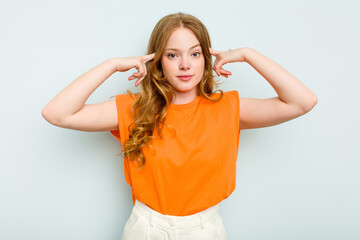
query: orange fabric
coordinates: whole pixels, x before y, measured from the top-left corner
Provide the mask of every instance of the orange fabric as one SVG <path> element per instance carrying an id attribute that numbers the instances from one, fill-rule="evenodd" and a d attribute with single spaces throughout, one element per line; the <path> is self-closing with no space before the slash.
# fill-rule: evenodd
<path id="1" fill-rule="evenodd" d="M 132 188 L 132 197 L 135 205 L 135 198 L 144 203 L 153 209 L 165 215 L 186 216 L 202 211 L 224 200 L 234 191 L 236 183 L 236 164 L 240 136 L 239 123 L 239 96 L 237 90 L 225 92 L 223 98 L 217 102 L 212 102 L 199 96 L 190 103 L 179 105 L 171 104 L 165 122 L 171 125 L 176 131 L 176 136 L 172 137 L 174 132 L 165 125 L 163 129 L 164 140 L 153 139 L 152 145 L 155 150 L 144 146 L 143 151 L 147 161 L 141 170 L 137 170 L 134 162 L 124 160 L 125 179 Z M 131 105 L 134 99 L 128 94 L 118 94 L 116 100 L 120 130 L 110 131 L 123 145 L 124 141 L 129 138 L 128 126 L 132 123 L 131 112 Z M 221 93 L 216 93 L 217 98 Z"/>

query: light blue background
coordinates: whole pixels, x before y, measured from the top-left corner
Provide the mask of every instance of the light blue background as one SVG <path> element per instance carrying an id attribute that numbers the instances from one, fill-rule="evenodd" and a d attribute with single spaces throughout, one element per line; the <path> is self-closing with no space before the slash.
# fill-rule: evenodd
<path id="1" fill-rule="evenodd" d="M 181 11 L 195 15 L 208 27 L 214 49 L 224 50 L 250 46 L 279 63 L 318 95 L 318 103 L 312 111 L 298 118 L 276 126 L 242 131 L 237 166 L 237 187 L 231 196 L 219 204 L 230 240 L 319 240 L 360 239 L 359 175 L 360 169 L 359 138 L 360 130 L 359 98 L 360 80 L 359 75 L 360 9 L 358 1 L 288 1 L 284 0 L 220 1 L 113 1 L 68 1 L 22 0 L 17 1 L 1 1 L 0 14 L 1 144 L 0 159 L 0 240 L 119 240 L 133 205 L 129 186 L 125 182 L 122 158 L 115 156 L 121 149 L 118 141 L 108 132 L 82 132 L 59 128 L 49 124 L 41 117 L 41 110 L 55 95 L 83 73 L 109 58 L 143 55 L 152 29 L 160 18 L 170 13 Z M 270 84 L 247 63 L 235 63 L 224 66 L 234 74 L 220 87 L 225 91 L 237 89 L 242 97 L 266 98 L 277 96 Z M 131 72 L 114 74 L 91 95 L 86 103 L 98 103 L 129 89 L 136 91 L 134 81 L 128 82 Z"/>

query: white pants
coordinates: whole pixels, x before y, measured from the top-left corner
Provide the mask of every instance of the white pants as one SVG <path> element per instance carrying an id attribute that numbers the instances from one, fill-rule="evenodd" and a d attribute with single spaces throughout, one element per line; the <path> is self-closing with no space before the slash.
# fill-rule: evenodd
<path id="1" fill-rule="evenodd" d="M 206 240 L 227 240 L 226 230 L 225 229 L 222 218 L 219 214 L 219 206 L 217 205 L 211 207 L 205 210 L 195 214 L 186 216 L 180 216 L 164 215 L 154 210 L 138 200 L 136 200 L 131 214 L 124 227 L 121 240 Z"/>

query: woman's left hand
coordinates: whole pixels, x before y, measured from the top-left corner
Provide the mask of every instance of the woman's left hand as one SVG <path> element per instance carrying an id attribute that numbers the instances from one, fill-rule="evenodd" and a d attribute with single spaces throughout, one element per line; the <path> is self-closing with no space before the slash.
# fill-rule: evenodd
<path id="1" fill-rule="evenodd" d="M 245 55 L 244 50 L 245 52 L 246 48 L 241 48 L 232 50 L 230 49 L 227 51 L 218 51 L 211 48 L 209 48 L 212 55 L 216 57 L 216 59 L 213 66 L 213 69 L 219 77 L 221 75 L 227 78 L 228 78 L 228 76 L 233 74 L 231 72 L 222 68 L 222 66 L 228 63 L 237 62 L 244 62 L 245 60 Z"/>

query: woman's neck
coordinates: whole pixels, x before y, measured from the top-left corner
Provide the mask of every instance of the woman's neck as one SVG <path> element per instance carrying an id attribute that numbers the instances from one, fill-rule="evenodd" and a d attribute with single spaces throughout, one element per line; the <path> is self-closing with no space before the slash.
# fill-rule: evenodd
<path id="1" fill-rule="evenodd" d="M 171 103 L 172 104 L 178 105 L 183 104 L 189 103 L 195 100 L 197 96 L 196 89 L 194 89 L 195 91 L 180 92 L 176 92 L 174 97 Z"/>

